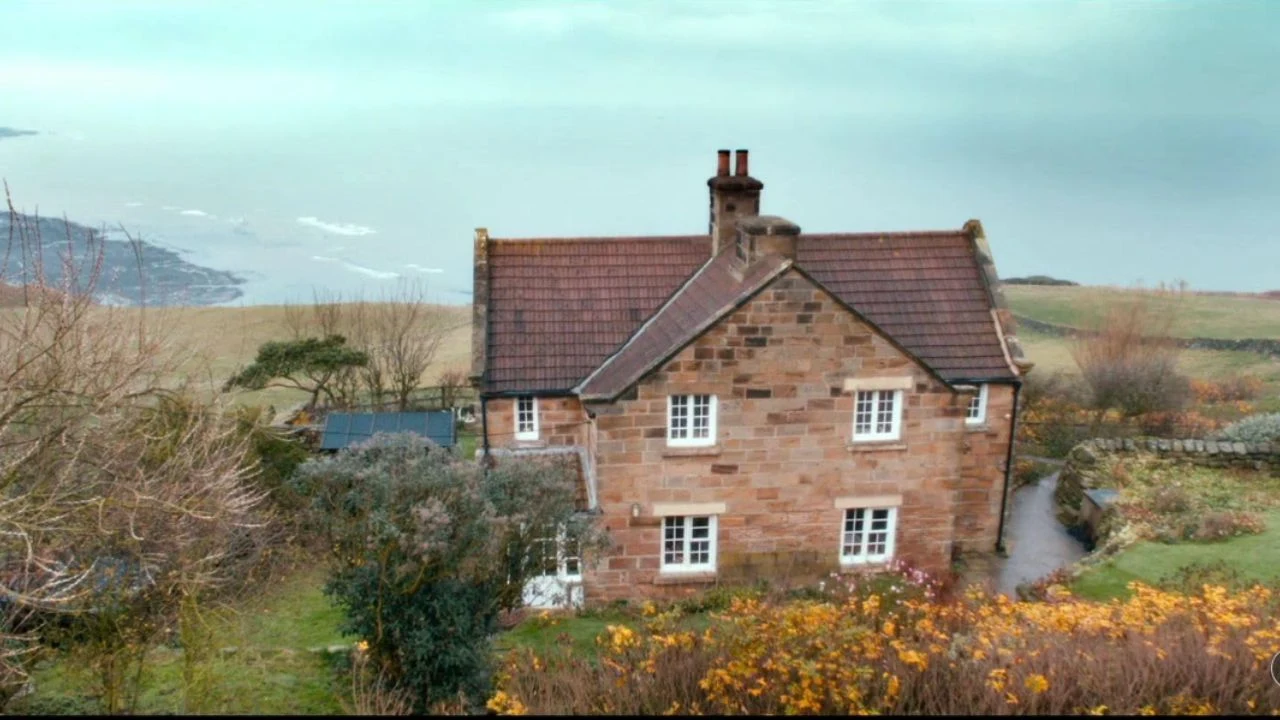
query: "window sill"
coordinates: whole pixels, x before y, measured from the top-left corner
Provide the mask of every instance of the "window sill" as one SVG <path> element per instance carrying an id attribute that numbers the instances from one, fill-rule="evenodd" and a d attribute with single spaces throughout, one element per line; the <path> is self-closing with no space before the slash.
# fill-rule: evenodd
<path id="1" fill-rule="evenodd" d="M 539 438 L 532 438 L 524 439 L 516 438 L 513 442 L 514 445 L 519 447 L 534 448 L 540 448 L 547 446 L 546 440 Z"/>
<path id="2" fill-rule="evenodd" d="M 992 428 L 985 421 L 980 423 L 965 423 L 965 432 L 989 432 Z"/>
<path id="3" fill-rule="evenodd" d="M 654 585 L 700 584 L 708 584 L 715 583 L 717 579 L 717 573 L 713 570 L 706 571 L 690 572 L 658 572 L 653 581 Z"/>
<path id="4" fill-rule="evenodd" d="M 841 561 L 839 567 L 839 574 L 856 574 L 870 572 L 877 572 L 885 569 L 893 559 L 887 558 L 882 560 L 862 562 L 847 562 Z"/>
<path id="5" fill-rule="evenodd" d="M 662 453 L 662 457 L 666 458 L 671 457 L 696 457 L 717 456 L 721 454 L 721 448 L 717 445 L 712 445 L 708 446 L 668 446 L 663 449 Z"/>
<path id="6" fill-rule="evenodd" d="M 907 449 L 907 445 L 903 442 L 894 440 L 895 441 L 857 441 L 849 442 L 846 446 L 849 451 L 854 453 L 861 452 L 884 451 L 901 451 Z"/>

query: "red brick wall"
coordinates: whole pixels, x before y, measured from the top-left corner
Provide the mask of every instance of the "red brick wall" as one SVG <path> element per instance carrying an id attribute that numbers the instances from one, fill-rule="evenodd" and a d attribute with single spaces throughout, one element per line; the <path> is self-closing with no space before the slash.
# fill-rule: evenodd
<path id="1" fill-rule="evenodd" d="M 963 431 L 964 396 L 955 394 L 797 273 L 790 271 L 638 384 L 632 398 L 589 407 L 598 413 L 597 470 L 602 519 L 614 542 L 613 553 L 586 571 L 587 601 L 681 593 L 697 586 L 659 583 L 660 519 L 651 513 L 654 502 L 724 502 L 728 506 L 718 521 L 718 581 L 733 582 L 786 575 L 802 580 L 837 569 L 841 513 L 832 502 L 841 496 L 902 494 L 895 556 L 935 569 L 947 567 L 952 549 L 957 495 L 963 492 L 962 508 L 982 521 L 961 522 L 966 543 L 993 545 L 1001 475 L 984 464 L 1008 429 L 993 425 L 994 436 Z M 850 446 L 854 396 L 842 388 L 845 378 L 911 375 L 913 389 L 906 391 L 901 440 L 882 447 Z M 674 393 L 713 393 L 719 397 L 716 453 L 679 456 L 665 447 L 666 397 Z M 988 413 L 994 422 L 1008 405 L 1007 395 L 993 388 Z M 963 460 L 966 442 L 982 447 Z M 641 505 L 639 518 L 630 517 L 633 502 Z M 971 468 L 962 481 L 961 466 Z"/>
<path id="2" fill-rule="evenodd" d="M 966 446 L 962 456 L 960 471 L 961 479 L 957 495 L 956 524 L 956 539 L 961 549 L 968 551 L 990 551 L 995 547 L 1010 432 L 1010 421 L 1013 408 L 1013 388 L 1009 385 L 991 385 L 988 389 L 986 420 L 984 424 L 967 430 L 964 435 Z"/>
<path id="3" fill-rule="evenodd" d="M 491 398 L 486 402 L 488 431 L 491 446 L 497 448 L 508 448 L 538 446 L 563 446 L 574 445 L 585 446 L 587 438 L 587 418 L 577 397 L 539 397 L 536 402 L 539 419 L 539 438 L 535 441 L 516 441 L 515 435 L 514 413 L 515 409 L 515 398 Z"/>

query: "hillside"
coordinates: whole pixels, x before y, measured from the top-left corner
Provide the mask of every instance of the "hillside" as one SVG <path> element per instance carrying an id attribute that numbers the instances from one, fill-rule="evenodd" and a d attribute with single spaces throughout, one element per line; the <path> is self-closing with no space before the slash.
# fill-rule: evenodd
<path id="1" fill-rule="evenodd" d="M 1165 306 L 1173 305 L 1178 318 L 1174 331 L 1176 335 L 1183 337 L 1232 338 L 1280 338 L 1280 300 L 1259 296 L 1237 295 L 1186 294 L 1175 300 L 1153 300 Z M 1022 286 L 1011 285 L 1003 287 L 1006 297 L 1014 313 L 1041 321 L 1078 327 L 1086 327 L 1100 319 L 1107 308 L 1136 291 L 1117 288 L 1084 286 L 1076 287 Z"/>
<path id="2" fill-rule="evenodd" d="M 249 306 L 245 307 L 200 307 L 150 308 L 144 311 L 147 325 L 167 339 L 183 359 L 180 377 L 173 378 L 175 385 L 185 379 L 196 391 L 211 394 L 218 392 L 224 381 L 240 367 L 252 361 L 260 345 L 270 340 L 290 338 L 285 306 Z M 446 325 L 450 328 L 433 365 L 423 377 L 423 385 L 430 386 L 445 371 L 469 368 L 470 336 L 470 306 L 437 306 L 446 316 Z M 239 403 L 273 405 L 280 409 L 307 398 L 303 392 L 285 388 L 272 388 L 261 391 L 236 393 L 235 398 Z M 135 308 L 102 308 L 100 312 L 139 313 Z"/>
<path id="3" fill-rule="evenodd" d="M 1240 296 L 1189 294 L 1177 300 L 1175 333 L 1182 337 L 1239 338 L 1280 338 L 1280 301 L 1257 296 Z M 1005 286 L 1004 291 L 1011 308 L 1016 315 L 1056 324 L 1087 327 L 1102 316 L 1108 307 L 1135 291 L 1103 287 Z M 1280 409 L 1280 361 L 1251 352 L 1187 350 L 1181 356 L 1182 370 L 1192 377 L 1214 379 L 1243 374 L 1255 375 L 1265 382 L 1264 397 L 1259 407 L 1263 409 Z M 1044 335 L 1023 327 L 1017 331 L 1026 353 L 1036 365 L 1036 372 L 1051 373 L 1058 371 L 1074 373 L 1076 369 L 1068 340 Z"/>

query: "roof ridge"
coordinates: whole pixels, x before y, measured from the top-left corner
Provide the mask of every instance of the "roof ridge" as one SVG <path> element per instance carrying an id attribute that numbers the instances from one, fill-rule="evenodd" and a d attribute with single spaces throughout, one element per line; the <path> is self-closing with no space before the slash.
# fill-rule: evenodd
<path id="1" fill-rule="evenodd" d="M 802 239 L 807 238 L 875 238 L 884 237 L 888 238 L 901 237 L 940 237 L 967 236 L 968 232 L 961 228 L 956 229 L 906 230 L 882 231 L 830 232 L 804 232 L 798 237 Z"/>
<path id="2" fill-rule="evenodd" d="M 697 234 L 675 235 L 624 235 L 606 236 L 602 235 L 594 236 L 557 236 L 505 238 L 490 236 L 489 242 L 597 242 L 625 240 L 630 241 L 655 241 L 692 240 L 703 239 L 709 237 L 704 233 Z"/>

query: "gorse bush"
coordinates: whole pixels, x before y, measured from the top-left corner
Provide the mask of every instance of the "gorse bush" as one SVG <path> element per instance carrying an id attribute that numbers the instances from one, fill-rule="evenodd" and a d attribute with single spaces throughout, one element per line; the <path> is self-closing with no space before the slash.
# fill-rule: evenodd
<path id="1" fill-rule="evenodd" d="M 1224 428 L 1219 434 L 1219 439 L 1235 442 L 1257 443 L 1268 442 L 1280 442 L 1280 413 L 1254 415 L 1238 421 Z"/>
<path id="2" fill-rule="evenodd" d="M 612 625 L 600 639 L 601 659 L 597 664 L 565 652 L 510 654 L 488 708 L 501 713 L 572 714 L 1094 714 L 1269 713 L 1280 710 L 1280 688 L 1267 680 L 1266 667 L 1280 639 L 1277 598 L 1262 586 L 1231 594 L 1221 587 L 1203 586 L 1190 596 L 1156 590 L 1134 583 L 1132 599 L 1104 604 L 1077 600 L 1058 588 L 1050 589 L 1048 602 L 1018 602 L 972 590 L 950 603 L 924 599 L 889 601 L 878 595 L 851 595 L 845 602 L 737 600 L 702 633 L 680 630 L 669 615 L 654 616 L 642 630 Z"/>
<path id="3" fill-rule="evenodd" d="M 410 435 L 382 436 L 330 458 L 312 460 L 300 467 L 293 482 L 298 494 L 312 498 L 310 521 L 331 547 L 332 570 L 326 589 L 346 611 L 346 630 L 363 638 L 375 669 L 393 691 L 407 693 L 419 713 L 462 696 L 477 705 L 487 696 L 491 674 L 491 639 L 501 612 L 519 606 L 523 584 L 538 568 L 538 539 L 560 532 L 579 541 L 582 553 L 590 553 L 598 543 L 588 516 L 574 512 L 575 476 L 562 461 L 525 458 L 486 470 L 439 448 L 425 450 L 420 439 Z"/>

